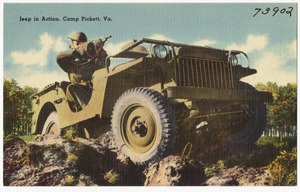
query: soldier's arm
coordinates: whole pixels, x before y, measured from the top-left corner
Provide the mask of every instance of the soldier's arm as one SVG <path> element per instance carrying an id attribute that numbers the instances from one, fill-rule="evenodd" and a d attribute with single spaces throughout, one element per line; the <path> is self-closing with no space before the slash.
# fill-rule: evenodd
<path id="1" fill-rule="evenodd" d="M 102 50 L 99 56 L 97 57 L 96 62 L 99 68 L 103 68 L 107 67 L 105 65 L 105 61 L 108 55 L 106 51 L 103 49 Z M 110 59 L 108 62 L 108 65 L 110 65 Z"/>
<path id="2" fill-rule="evenodd" d="M 68 51 L 64 52 L 63 52 L 57 55 L 56 60 L 61 69 L 66 72 L 69 73 L 72 67 L 72 61 L 74 57 L 73 56 L 73 50 Z"/>

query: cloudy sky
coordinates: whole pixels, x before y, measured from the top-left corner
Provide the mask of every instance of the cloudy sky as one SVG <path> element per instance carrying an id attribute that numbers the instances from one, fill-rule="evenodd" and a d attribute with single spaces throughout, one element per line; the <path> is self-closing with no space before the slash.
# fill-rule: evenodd
<path id="1" fill-rule="evenodd" d="M 67 80 L 67 75 L 56 64 L 55 57 L 59 52 L 67 50 L 70 42 L 66 37 L 73 31 L 84 31 L 90 39 L 112 35 L 112 39 L 106 44 L 105 48 L 110 55 L 119 50 L 122 45 L 133 39 L 139 39 L 144 37 L 170 40 L 188 44 L 207 46 L 223 49 L 239 49 L 247 53 L 251 63 L 250 67 L 257 69 L 258 73 L 243 80 L 254 85 L 259 82 L 265 83 L 269 81 L 276 82 L 280 85 L 284 85 L 289 82 L 296 82 L 297 76 L 297 38 L 297 11 L 296 4 L 199 4 L 116 4 L 30 4 L 12 4 L 4 3 L 4 39 L 3 76 L 8 79 L 16 79 L 21 86 L 28 85 L 35 87 L 42 88 L 48 84 L 57 81 Z M 82 17 L 98 18 L 102 21 L 81 21 Z M 104 21 L 104 17 L 110 18 L 109 21 Z M 60 21 L 53 21 L 56 17 Z M 263 9 L 258 13 L 258 8 Z M 42 21 L 43 17 L 47 20 Z M 79 21 L 75 22 L 77 17 Z"/>

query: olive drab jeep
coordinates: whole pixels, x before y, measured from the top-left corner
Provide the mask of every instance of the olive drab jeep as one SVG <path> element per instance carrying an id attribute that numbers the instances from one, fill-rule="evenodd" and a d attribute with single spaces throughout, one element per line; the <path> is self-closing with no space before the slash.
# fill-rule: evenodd
<path id="1" fill-rule="evenodd" d="M 74 110 L 67 100 L 63 82 L 56 82 L 48 86 L 38 93 L 32 96 L 34 108 L 32 134 L 59 134 L 61 129 L 75 126 L 82 131 L 86 137 L 93 137 L 103 133 L 105 128 L 110 127 L 113 134 L 115 143 L 120 152 L 130 157 L 133 162 L 140 164 L 156 161 L 172 153 L 177 149 L 182 150 L 189 142 L 196 149 L 205 151 L 210 145 L 237 146 L 247 145 L 253 143 L 261 136 L 266 123 L 266 109 L 264 103 L 273 101 L 271 93 L 258 91 L 250 85 L 241 81 L 243 77 L 255 74 L 256 70 L 250 68 L 247 56 L 244 52 L 235 50 L 224 50 L 145 38 L 138 41 L 134 40 L 123 47 L 121 51 L 106 59 L 128 59 L 123 63 L 95 71 L 91 81 L 93 90 L 87 106 L 80 110 Z"/>

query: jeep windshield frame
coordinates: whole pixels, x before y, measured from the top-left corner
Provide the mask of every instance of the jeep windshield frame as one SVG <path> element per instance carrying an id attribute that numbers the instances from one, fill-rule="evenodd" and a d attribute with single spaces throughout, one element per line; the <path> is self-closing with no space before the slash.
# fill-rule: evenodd
<path id="1" fill-rule="evenodd" d="M 183 47 L 198 48 L 202 48 L 219 51 L 224 51 L 224 53 L 228 55 L 228 57 L 233 54 L 235 56 L 240 54 L 245 56 L 247 62 L 246 67 L 249 68 L 250 66 L 250 62 L 248 57 L 247 54 L 242 51 L 238 50 L 226 50 L 218 49 L 210 47 L 193 45 L 181 43 L 173 42 L 165 40 L 158 40 L 146 38 L 142 38 L 144 39 L 138 40 L 140 41 L 134 40 L 134 43 L 126 48 L 115 54 L 108 57 L 107 60 L 111 58 L 130 58 L 125 54 L 127 53 L 131 50 L 140 45 L 145 43 L 148 44 L 158 44 L 168 46 L 172 48 L 172 51 L 175 58 L 177 56 L 175 52 L 175 47 Z M 106 68 L 109 73 L 109 66 L 108 66 L 105 61 Z M 140 54 L 141 57 L 147 55 Z M 151 54 L 150 52 L 149 50 L 149 54 Z"/>
<path id="2" fill-rule="evenodd" d="M 122 53 L 126 52 L 144 43 L 154 44 L 158 44 L 170 46 L 173 48 L 174 47 L 183 47 L 183 46 L 199 48 L 199 47 L 208 49 L 219 50 L 214 48 L 201 46 L 185 44 L 162 40 L 157 40 L 146 38 L 144 38 L 138 41 L 134 40 L 137 41 L 125 49 L 121 51 L 116 54 L 111 56 L 111 57 L 120 58 L 122 57 Z M 227 52 L 229 51 L 223 50 Z"/>

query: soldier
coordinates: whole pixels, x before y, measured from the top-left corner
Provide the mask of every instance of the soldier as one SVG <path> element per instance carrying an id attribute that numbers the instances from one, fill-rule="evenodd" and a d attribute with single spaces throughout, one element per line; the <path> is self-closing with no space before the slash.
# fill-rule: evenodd
<path id="1" fill-rule="evenodd" d="M 71 41 L 70 49 L 72 50 L 61 53 L 57 56 L 57 63 L 64 71 L 68 73 L 69 77 L 71 83 L 65 84 L 66 90 L 66 96 L 68 101 L 70 101 L 74 110 L 77 111 L 83 108 L 88 104 L 90 97 L 92 93 L 92 84 L 91 80 L 92 78 L 92 74 L 97 70 L 105 67 L 105 60 L 107 56 L 106 51 L 102 48 L 103 44 L 101 40 L 96 42 L 87 42 L 87 36 L 82 32 L 72 32 L 68 37 Z M 87 52 L 93 48 L 94 48 L 94 51 L 92 54 Z M 109 65 L 109 61 L 107 64 Z"/>

